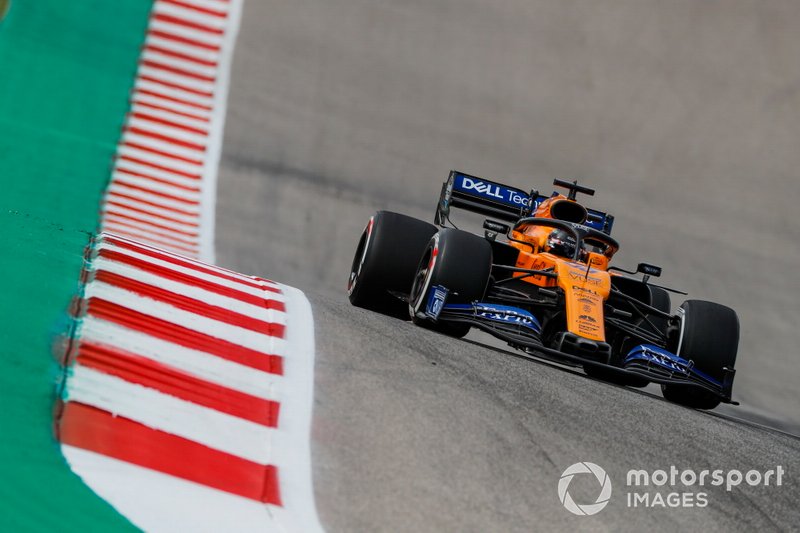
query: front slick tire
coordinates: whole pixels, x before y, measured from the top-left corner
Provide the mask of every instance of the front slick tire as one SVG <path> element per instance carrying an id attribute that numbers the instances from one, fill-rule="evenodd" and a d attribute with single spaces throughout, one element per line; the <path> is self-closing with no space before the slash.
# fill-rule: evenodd
<path id="1" fill-rule="evenodd" d="M 384 211 L 380 211 L 371 217 L 359 240 L 352 264 L 347 286 L 349 299 L 353 305 L 403 319 L 408 319 L 407 303 L 389 292 L 407 293 L 411 287 L 419 259 L 431 238 L 436 232 L 436 227 L 429 223 L 401 214 Z"/>
<path id="2" fill-rule="evenodd" d="M 457 338 L 465 336 L 471 327 L 467 324 L 440 321 L 436 322 L 421 316 L 424 312 L 430 287 L 441 285 L 448 289 L 447 303 L 457 303 L 468 304 L 483 298 L 488 284 L 492 261 L 492 246 L 483 238 L 464 231 L 448 228 L 444 228 L 433 236 L 423 254 L 415 275 L 409 300 L 408 311 L 414 323 L 423 327 Z"/>
<path id="3" fill-rule="evenodd" d="M 722 383 L 724 377 L 723 367 L 734 369 L 739 343 L 739 319 L 734 310 L 716 303 L 698 300 L 687 300 L 681 307 L 683 314 L 683 325 L 682 340 L 677 354 L 684 359 L 693 361 L 696 369 Z M 662 388 L 662 395 L 668 400 L 689 407 L 700 409 L 713 409 L 719 405 L 721 399 L 711 392 L 695 387 L 664 384 Z"/>

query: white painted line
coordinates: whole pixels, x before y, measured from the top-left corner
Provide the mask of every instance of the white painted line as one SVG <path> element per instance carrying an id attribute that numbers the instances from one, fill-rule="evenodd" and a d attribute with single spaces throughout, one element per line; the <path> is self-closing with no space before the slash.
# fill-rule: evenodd
<path id="1" fill-rule="evenodd" d="M 216 79 L 217 69 L 213 66 L 208 66 L 189 61 L 185 59 L 179 58 L 154 50 L 145 49 L 141 57 L 147 61 L 151 61 L 166 65 L 212 79 Z"/>
<path id="2" fill-rule="evenodd" d="M 173 72 L 157 66 L 150 66 L 142 64 L 139 68 L 139 75 L 150 77 L 158 81 L 162 81 L 173 84 L 206 94 L 213 94 L 214 88 L 214 83 L 209 81 L 205 81 L 189 76 Z M 190 94 L 197 94 L 190 91 L 185 91 Z"/>
<path id="3" fill-rule="evenodd" d="M 208 134 L 205 132 L 193 132 L 186 129 L 174 126 L 169 126 L 162 123 L 139 116 L 131 116 L 128 122 L 128 128 L 138 128 L 145 132 L 164 136 L 177 141 L 189 143 L 203 147 L 207 146 L 208 140 Z M 198 151 L 202 152 L 204 149 L 188 148 L 184 148 L 180 145 L 173 142 L 167 141 L 169 146 L 180 148 L 187 150 L 187 157 L 194 157 Z M 127 133 L 133 139 L 142 135 L 138 133 Z M 153 142 L 158 138 L 146 137 L 148 141 Z"/>
<path id="4" fill-rule="evenodd" d="M 252 350 L 268 354 L 287 354 L 285 339 L 280 338 L 257 332 L 238 326 L 222 322 L 174 307 L 167 303 L 144 297 L 130 291 L 102 282 L 94 281 L 85 288 L 85 299 L 97 298 L 116 303 L 128 309 L 172 323 L 182 327 L 245 347 Z M 275 324 L 285 325 L 286 321 L 284 313 L 273 312 Z"/>
<path id="5" fill-rule="evenodd" d="M 271 464 L 271 428 L 183 400 L 143 386 L 77 364 L 72 367 L 66 390 L 66 401 L 74 401 L 95 407 L 155 429 L 193 441 L 215 449 L 264 465 Z"/>
<path id="6" fill-rule="evenodd" d="M 190 239 L 198 237 L 198 229 L 196 223 L 180 223 L 128 208 L 121 206 L 104 204 L 101 209 L 110 216 L 115 216 L 121 219 L 130 220 L 127 218 L 136 219 L 131 222 L 138 222 L 151 225 L 163 231 L 174 231 L 177 237 Z"/>
<path id="7" fill-rule="evenodd" d="M 191 127 L 195 127 L 208 135 L 209 120 L 206 115 L 205 111 L 188 106 L 184 106 L 164 99 L 140 93 L 137 92 L 132 103 L 131 111 L 137 113 L 141 113 L 177 123 L 184 124 Z"/>
<path id="8" fill-rule="evenodd" d="M 204 61 L 210 61 L 217 62 L 219 57 L 219 52 L 169 39 L 164 38 L 156 35 L 148 35 L 145 42 L 146 45 L 164 49 L 189 56 Z"/>
<path id="9" fill-rule="evenodd" d="M 169 248 L 173 251 L 180 253 L 186 254 L 198 249 L 198 239 L 187 238 L 186 240 L 181 240 L 173 234 L 166 233 L 159 229 L 153 229 L 148 225 L 125 219 L 117 219 L 107 214 L 103 221 L 102 226 L 103 231 L 126 235 L 144 241 L 156 243 L 163 248 Z"/>
<path id="10" fill-rule="evenodd" d="M 157 244 L 161 249 L 186 255 L 195 255 L 200 247 L 196 244 L 183 242 L 179 242 L 175 239 L 169 238 L 169 236 L 164 237 L 153 231 L 147 229 L 129 225 L 127 223 L 117 222 L 113 220 L 105 220 L 101 227 L 102 231 L 114 233 L 120 235 L 124 234 L 132 238 Z"/>
<path id="11" fill-rule="evenodd" d="M 109 197 L 124 195 L 139 199 L 143 201 L 156 203 L 164 209 L 172 209 L 189 213 L 199 217 L 199 205 L 172 198 L 168 198 L 157 194 L 160 191 L 177 198 L 188 200 L 187 196 L 164 191 L 167 187 L 161 186 L 157 188 L 145 180 L 131 176 L 131 180 L 123 177 L 124 183 L 117 180 L 113 180 L 108 190 Z M 138 188 L 129 187 L 126 183 L 135 184 L 141 184 L 149 190 L 142 190 Z"/>
<path id="12" fill-rule="evenodd" d="M 180 76 L 187 76 L 187 79 L 195 80 L 201 83 L 211 83 L 215 80 L 216 72 L 215 68 L 182 59 L 153 50 L 145 50 L 142 56 L 143 60 L 149 63 L 145 68 L 163 69 L 172 74 Z M 170 69 L 174 69 L 179 72 L 170 72 Z"/>
<path id="13" fill-rule="evenodd" d="M 273 441 L 273 460 L 281 469 L 281 492 L 283 500 L 283 509 L 274 514 L 275 520 L 283 531 L 322 532 L 315 505 L 312 481 L 310 439 L 314 384 L 314 360 L 315 356 L 314 325 L 311 306 L 306 297 L 300 290 L 283 285 L 287 298 L 287 313 L 291 318 L 287 328 L 287 340 L 290 356 L 284 360 L 284 383 L 287 393 L 281 404 L 280 422 Z"/>
<path id="14" fill-rule="evenodd" d="M 152 117 L 155 119 L 169 122 L 197 130 L 203 133 L 196 133 L 207 138 L 208 133 L 209 121 L 202 118 L 192 118 L 178 112 L 173 108 L 162 109 L 148 105 L 148 102 L 144 102 L 137 99 L 133 104 L 131 110 L 131 120 L 153 122 L 152 120 L 144 117 Z M 165 107 L 159 104 L 151 104 L 160 107 Z M 197 113 L 192 114 L 197 116 Z"/>
<path id="15" fill-rule="evenodd" d="M 224 12 L 228 14 L 231 3 L 226 0 L 185 0 L 186 3 L 194 5 L 203 8 L 219 12 Z"/>
<path id="16" fill-rule="evenodd" d="M 155 206 L 148 203 L 141 202 L 125 197 L 116 196 L 113 190 L 109 189 L 103 205 L 108 207 L 108 209 L 124 213 L 126 207 L 130 208 L 134 211 L 130 215 L 136 214 L 142 218 L 140 210 L 157 217 L 153 219 L 156 223 L 172 226 L 174 223 L 169 220 L 161 219 L 159 215 L 185 223 L 188 231 L 196 230 L 199 219 L 198 214 L 185 214 L 179 213 L 174 209 Z M 114 204 L 109 204 L 109 202 L 114 202 Z"/>
<path id="17" fill-rule="evenodd" d="M 241 21 L 243 2 L 235 0 L 231 2 L 220 60 L 214 102 L 215 113 L 212 120 L 209 146 L 206 155 L 206 166 L 203 176 L 204 185 L 203 190 L 203 215 L 201 219 L 201 249 L 200 258 L 210 263 L 215 263 L 214 239 L 216 222 L 216 206 L 218 170 L 221 157 L 224 128 L 234 48 Z"/>
<path id="18" fill-rule="evenodd" d="M 82 319 L 80 326 L 80 340 L 116 347 L 177 369 L 201 379 L 263 399 L 276 401 L 281 397 L 283 377 L 272 374 L 201 351 L 195 350 L 151 336 L 90 315 Z"/>
<path id="19" fill-rule="evenodd" d="M 187 172 L 201 172 L 204 153 L 204 148 L 189 148 L 156 138 L 126 130 L 122 136 L 120 154 L 131 156 L 133 152 L 138 152 L 132 156 L 142 158 L 145 153 L 154 163 L 158 157 L 165 163 L 171 163 L 171 168 Z"/>
<path id="20" fill-rule="evenodd" d="M 118 160 L 116 166 L 117 170 L 123 170 L 169 182 L 170 184 L 174 184 L 174 188 L 188 195 L 199 195 L 200 180 L 196 179 L 190 178 L 165 170 L 127 160 Z M 139 179 L 147 180 L 147 183 L 159 183 L 156 181 L 140 176 Z M 133 176 L 123 173 L 122 178 L 128 180 Z M 117 171 L 115 171 L 113 177 L 116 177 Z"/>
<path id="21" fill-rule="evenodd" d="M 168 128 L 176 128 L 184 132 L 202 136 L 204 140 L 208 137 L 210 121 L 200 116 L 188 116 L 181 114 L 170 108 L 164 109 L 151 106 L 144 102 L 136 101 L 132 104 L 129 121 L 142 121 Z"/>
<path id="22" fill-rule="evenodd" d="M 201 164 L 191 163 L 186 161 L 159 155 L 150 151 L 140 149 L 133 146 L 125 145 L 120 145 L 118 152 L 119 154 L 147 161 L 171 169 L 192 174 L 199 173 L 203 170 Z M 144 168 L 152 168 L 146 166 Z"/>
<path id="23" fill-rule="evenodd" d="M 250 285 L 255 282 L 252 278 L 208 265 L 201 265 L 226 275 L 238 277 L 242 282 L 223 278 L 188 267 L 179 265 L 132 250 L 115 246 L 105 241 L 98 244 L 97 249 L 108 249 L 149 263 L 158 266 L 193 277 L 197 279 L 234 289 L 252 295 L 281 301 L 285 301 L 285 296 L 279 292 L 269 291 Z M 272 288 L 279 288 L 278 283 L 264 284 Z M 184 255 L 181 259 L 186 259 Z"/>
<path id="24" fill-rule="evenodd" d="M 197 152 L 197 155 L 193 157 L 187 157 L 151 146 L 143 146 L 133 145 L 126 142 L 118 147 L 118 155 L 136 159 L 135 164 L 139 164 L 138 161 L 145 161 L 151 165 L 143 165 L 147 168 L 153 168 L 152 164 L 166 169 L 165 172 L 173 172 L 185 178 L 188 177 L 179 173 L 183 173 L 189 176 L 201 175 L 203 163 L 202 158 L 202 152 Z M 198 181 L 194 181 L 195 185 L 199 185 Z M 201 178 L 187 178 L 199 180 Z"/>
<path id="25" fill-rule="evenodd" d="M 150 29 L 153 30 L 175 35 L 203 43 L 211 46 L 220 47 L 223 42 L 223 36 L 218 35 L 190 28 L 182 25 L 160 20 L 151 19 L 150 25 Z"/>
<path id="26" fill-rule="evenodd" d="M 138 79 L 135 82 L 135 88 L 165 95 L 169 97 L 190 102 L 203 107 L 207 113 L 212 113 L 206 108 L 210 108 L 213 102 L 213 98 L 208 96 L 200 95 L 177 88 L 170 87 L 154 81 Z M 195 106 L 188 109 L 197 109 Z"/>
<path id="27" fill-rule="evenodd" d="M 72 470 L 82 477 L 83 481 L 142 531 L 171 533 L 177 531 L 206 532 L 211 533 L 236 530 L 244 533 L 255 532 L 283 531 L 270 524 L 274 507 L 112 458 L 71 446 L 62 445 L 62 451 Z"/>
<path id="28" fill-rule="evenodd" d="M 161 277 L 143 270 L 99 256 L 92 261 L 91 271 L 107 271 L 156 287 L 201 301 L 214 306 L 223 307 L 233 312 L 238 313 L 268 322 L 273 322 L 272 310 L 207 290 L 194 285 L 189 285 Z M 278 295 L 281 299 L 285 299 L 285 295 Z"/>
<path id="29" fill-rule="evenodd" d="M 142 64 L 139 68 L 139 72 L 140 76 L 149 78 L 152 82 L 161 84 L 168 87 L 174 87 L 175 90 L 180 91 L 185 95 L 195 95 L 201 98 L 213 98 L 214 83 L 210 81 L 206 81 L 180 73 L 173 72 L 168 69 L 158 65 L 146 65 Z"/>
<path id="30" fill-rule="evenodd" d="M 136 214 L 136 216 L 127 216 L 119 213 L 116 207 L 109 206 L 110 209 L 104 209 L 102 213 L 103 217 L 103 224 L 109 224 L 124 227 L 125 231 L 132 230 L 136 230 L 148 234 L 157 235 L 161 235 L 170 242 L 174 242 L 177 245 L 196 245 L 199 239 L 197 235 L 178 231 L 172 227 L 161 224 L 155 224 L 144 219 Z M 113 230 L 104 230 L 105 233 L 121 235 Z M 141 243 L 143 239 L 137 238 Z M 163 243 L 155 244 L 161 246 Z"/>
<path id="31" fill-rule="evenodd" d="M 217 30 L 224 30 L 227 18 L 206 14 L 198 11 L 185 8 L 172 4 L 161 2 L 154 2 L 153 12 L 167 15 L 181 19 L 185 21 L 197 24 Z"/>

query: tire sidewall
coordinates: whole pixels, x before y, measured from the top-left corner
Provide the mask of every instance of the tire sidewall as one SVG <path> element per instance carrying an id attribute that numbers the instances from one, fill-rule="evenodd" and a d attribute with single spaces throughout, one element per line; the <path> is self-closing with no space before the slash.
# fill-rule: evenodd
<path id="1" fill-rule="evenodd" d="M 407 318 L 406 305 L 402 299 L 395 296 L 391 293 L 407 293 L 410 288 L 419 258 L 436 229 L 432 224 L 402 214 L 385 211 L 379 211 L 370 218 L 359 239 L 348 278 L 347 289 L 349 300 L 354 305 L 391 315 Z"/>
<path id="2" fill-rule="evenodd" d="M 351 300 L 358 298 L 360 288 L 364 285 L 362 276 L 364 272 L 364 267 L 368 260 L 372 238 L 373 229 L 375 224 L 376 215 L 370 216 L 370 218 L 363 232 L 355 253 L 347 288 L 348 294 Z"/>

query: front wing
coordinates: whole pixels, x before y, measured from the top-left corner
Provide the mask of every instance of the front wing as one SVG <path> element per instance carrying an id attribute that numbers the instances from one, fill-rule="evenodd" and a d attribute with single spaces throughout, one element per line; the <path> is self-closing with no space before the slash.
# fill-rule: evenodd
<path id="1" fill-rule="evenodd" d="M 688 361 L 660 347 L 649 344 L 642 344 L 635 347 L 622 359 L 621 367 L 544 346 L 541 340 L 541 326 L 533 314 L 517 307 L 481 302 L 474 302 L 470 304 L 447 304 L 448 289 L 440 285 L 430 288 L 423 317 L 431 320 L 466 323 L 490 334 L 529 354 L 542 356 L 562 362 L 599 367 L 621 377 L 626 376 L 645 379 L 654 383 L 696 387 L 713 393 L 724 403 L 738 404 L 731 397 L 735 369 L 724 368 L 724 379 L 720 381 L 695 368 L 692 361 Z"/>

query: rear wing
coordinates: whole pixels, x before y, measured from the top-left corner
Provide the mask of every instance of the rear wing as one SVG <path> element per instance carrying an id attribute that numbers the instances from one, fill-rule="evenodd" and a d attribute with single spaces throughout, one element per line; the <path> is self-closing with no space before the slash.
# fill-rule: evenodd
<path id="1" fill-rule="evenodd" d="M 453 170 L 443 185 L 434 220 L 435 225 L 443 226 L 445 221 L 449 219 L 450 209 L 454 207 L 463 209 L 501 220 L 514 223 L 520 219 L 531 216 L 541 202 L 549 198 L 540 194 L 535 189 L 528 192 L 485 179 Z M 587 209 L 588 213 L 585 225 L 610 235 L 614 220 L 614 216 L 592 209 Z"/>

